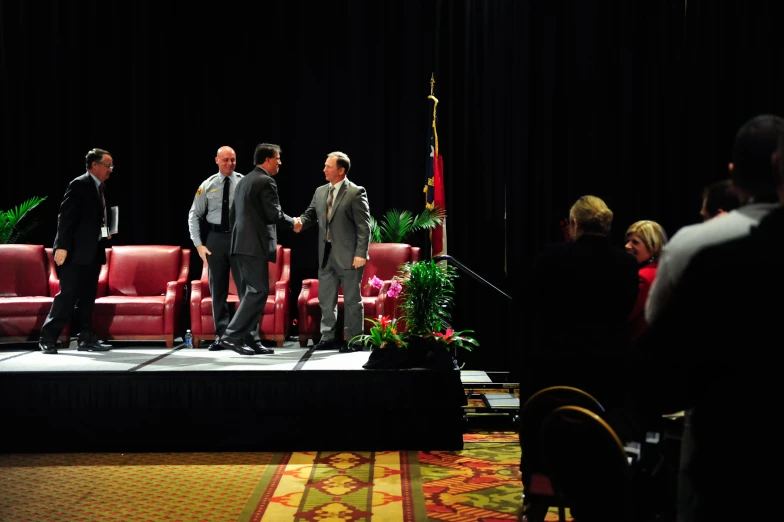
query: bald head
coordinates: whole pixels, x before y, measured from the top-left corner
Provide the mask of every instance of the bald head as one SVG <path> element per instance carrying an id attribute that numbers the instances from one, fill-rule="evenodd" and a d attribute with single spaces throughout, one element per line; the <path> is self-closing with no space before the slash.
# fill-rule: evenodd
<path id="1" fill-rule="evenodd" d="M 218 149 L 215 161 L 219 168 L 220 173 L 224 176 L 229 176 L 234 170 L 236 166 L 236 155 L 234 150 L 228 146 L 223 146 Z"/>

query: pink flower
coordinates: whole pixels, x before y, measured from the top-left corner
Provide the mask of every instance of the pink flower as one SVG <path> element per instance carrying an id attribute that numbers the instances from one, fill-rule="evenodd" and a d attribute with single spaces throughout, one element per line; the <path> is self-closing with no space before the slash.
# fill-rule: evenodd
<path id="1" fill-rule="evenodd" d="M 383 286 L 383 281 L 376 276 L 375 275 L 369 280 L 368 285 L 376 289 L 380 290 Z"/>
<path id="2" fill-rule="evenodd" d="M 387 290 L 387 295 L 392 298 L 397 298 L 402 290 L 402 286 L 401 283 L 397 280 L 394 280 L 391 285 L 388 291 Z"/>

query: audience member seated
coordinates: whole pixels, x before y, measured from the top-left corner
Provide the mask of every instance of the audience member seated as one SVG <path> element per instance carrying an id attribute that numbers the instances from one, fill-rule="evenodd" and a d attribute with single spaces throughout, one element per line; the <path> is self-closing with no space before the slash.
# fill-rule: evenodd
<path id="1" fill-rule="evenodd" d="M 634 343 L 647 328 L 644 311 L 649 292 L 657 273 L 659 253 L 667 242 L 667 236 L 663 228 L 657 222 L 644 220 L 631 224 L 626 233 L 626 251 L 634 257 L 638 265 L 639 283 L 639 289 L 635 305 L 629 317 L 630 329 L 630 341 Z"/>
<path id="2" fill-rule="evenodd" d="M 612 245 L 608 238 L 614 214 L 599 197 L 583 196 L 571 207 L 569 219 L 571 241 L 547 246 L 535 260 L 525 294 L 528 304 L 522 308 L 533 311 L 525 316 L 527 339 L 523 347 L 521 381 L 522 401 L 539 390 L 549 386 L 571 386 L 582 389 L 595 397 L 606 407 L 616 406 L 623 402 L 625 357 L 628 347 L 628 319 L 638 292 L 638 274 L 636 260 L 622 249 Z"/>
<path id="3" fill-rule="evenodd" d="M 771 180 L 771 157 L 775 152 L 778 139 L 784 129 L 784 119 L 768 114 L 753 117 L 737 131 L 728 168 L 734 189 L 738 196 L 741 206 L 717 217 L 702 223 L 681 228 L 662 251 L 656 279 L 651 289 L 645 311 L 647 322 L 651 324 L 678 287 L 681 275 L 697 252 L 708 246 L 744 236 L 766 215 L 777 206 L 777 183 Z"/>

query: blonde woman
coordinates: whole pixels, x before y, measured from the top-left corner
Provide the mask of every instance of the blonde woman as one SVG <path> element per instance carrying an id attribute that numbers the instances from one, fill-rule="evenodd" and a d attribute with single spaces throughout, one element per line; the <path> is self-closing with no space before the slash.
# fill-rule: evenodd
<path id="1" fill-rule="evenodd" d="M 668 240 L 666 233 L 662 226 L 653 221 L 647 220 L 634 222 L 627 230 L 625 238 L 627 242 L 625 246 L 626 251 L 634 257 L 638 265 L 639 289 L 635 305 L 629 317 L 631 342 L 636 341 L 647 328 L 644 311 L 647 298 L 656 276 L 658 265 L 658 257 Z"/>

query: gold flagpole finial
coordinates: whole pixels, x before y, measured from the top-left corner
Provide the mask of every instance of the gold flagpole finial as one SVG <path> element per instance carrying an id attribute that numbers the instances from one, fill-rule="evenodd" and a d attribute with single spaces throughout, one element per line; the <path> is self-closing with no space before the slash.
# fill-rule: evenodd
<path id="1" fill-rule="evenodd" d="M 434 77 L 434 73 L 431 73 L 431 77 L 430 84 L 431 87 L 430 96 L 434 96 L 434 86 L 435 82 Z"/>

